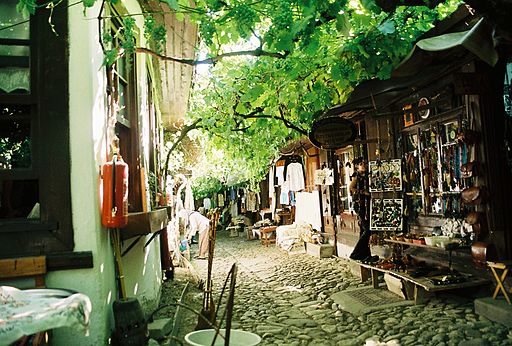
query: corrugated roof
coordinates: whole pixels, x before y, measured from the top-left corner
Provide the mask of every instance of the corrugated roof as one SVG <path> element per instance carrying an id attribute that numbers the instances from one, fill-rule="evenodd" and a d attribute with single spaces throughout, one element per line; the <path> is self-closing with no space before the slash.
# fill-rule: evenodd
<path id="1" fill-rule="evenodd" d="M 160 95 L 158 95 L 160 102 L 160 109 L 162 116 L 162 120 L 166 129 L 175 129 L 176 125 L 185 115 L 188 108 L 188 104 L 194 71 L 194 67 L 186 64 L 155 59 L 155 70 L 159 71 Z M 157 1 L 149 1 L 144 3 L 144 8 L 149 11 L 154 12 L 155 19 L 160 23 L 164 23 L 167 30 L 167 37 L 165 50 L 162 55 L 174 57 L 182 59 L 194 59 L 198 38 L 197 25 L 189 21 L 186 15 L 183 21 L 178 20 L 175 15 L 165 3 Z"/>

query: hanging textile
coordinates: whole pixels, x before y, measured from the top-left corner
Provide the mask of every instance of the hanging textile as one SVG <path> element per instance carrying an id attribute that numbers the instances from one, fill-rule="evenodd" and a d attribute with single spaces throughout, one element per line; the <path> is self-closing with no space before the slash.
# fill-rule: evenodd
<path id="1" fill-rule="evenodd" d="M 319 231 L 321 230 L 321 226 L 320 205 L 318 193 L 319 192 L 315 191 L 310 193 L 306 192 L 298 192 L 296 195 L 296 204 L 295 223 L 304 222 L 312 225 L 313 228 Z"/>
<path id="2" fill-rule="evenodd" d="M 280 200 L 280 204 L 287 205 L 289 205 L 290 201 L 289 200 L 289 192 L 288 183 L 286 180 L 281 187 Z"/>
<path id="3" fill-rule="evenodd" d="M 230 204 L 230 213 L 232 217 L 233 218 L 237 216 L 238 216 L 238 203 L 235 201 L 231 201 Z"/>
<path id="4" fill-rule="evenodd" d="M 268 174 L 268 198 L 273 198 L 274 196 L 274 174 L 275 170 L 274 166 L 271 166 L 269 171 Z"/>
<path id="5" fill-rule="evenodd" d="M 289 194 L 290 204 L 291 206 L 295 206 L 296 204 L 296 193 L 292 191 L 290 191 Z"/>
<path id="6" fill-rule="evenodd" d="M 297 162 L 292 162 L 287 166 L 286 181 L 288 185 L 288 189 L 291 191 L 300 191 L 305 188 L 305 184 L 302 164 Z"/>
<path id="7" fill-rule="evenodd" d="M 257 211 L 257 195 L 256 193 L 252 191 L 248 191 L 247 195 L 247 199 L 246 203 L 247 207 L 247 211 Z"/>
<path id="8" fill-rule="evenodd" d="M 203 199 L 203 207 L 207 210 L 211 209 L 211 202 L 210 198 L 207 197 Z"/>
<path id="9" fill-rule="evenodd" d="M 284 183 L 284 166 L 276 166 L 275 169 L 277 181 L 277 185 L 281 185 L 280 186 Z"/>
<path id="10" fill-rule="evenodd" d="M 185 209 L 191 210 L 195 210 L 193 194 L 192 190 L 191 185 L 188 181 L 185 188 L 185 203 L 184 205 Z"/>
<path id="11" fill-rule="evenodd" d="M 180 185 L 177 191 L 176 198 L 176 211 L 178 211 L 185 208 L 183 202 L 181 193 L 184 188 L 185 188 L 185 184 L 181 184 L 183 185 Z"/>
<path id="12" fill-rule="evenodd" d="M 218 194 L 218 206 L 220 207 L 224 207 L 224 195 L 222 194 Z"/>

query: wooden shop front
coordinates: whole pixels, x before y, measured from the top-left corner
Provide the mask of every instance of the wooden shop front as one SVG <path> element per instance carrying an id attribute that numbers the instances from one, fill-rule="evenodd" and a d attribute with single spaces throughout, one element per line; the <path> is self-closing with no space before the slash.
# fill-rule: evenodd
<path id="1" fill-rule="evenodd" d="M 511 221 L 505 214 L 507 197 L 512 194 L 512 176 L 506 155 L 511 151 L 505 146 L 508 133 L 507 97 L 510 98 L 510 75 L 512 70 L 506 50 L 496 50 L 492 45 L 492 31 L 485 21 L 469 13 L 451 20 L 449 32 L 457 32 L 459 41 L 469 43 L 461 46 L 450 42 L 450 35 L 436 51 L 420 50 L 421 43 L 433 43 L 428 36 L 417 44 L 414 52 L 394 70 L 392 78 L 387 80 L 370 80 L 357 86 L 347 102 L 326 112 L 323 117 L 339 116 L 352 121 L 357 128 L 357 136 L 350 144 L 336 151 L 336 157 L 332 165 L 338 169 L 338 187 L 335 192 L 338 198 L 338 241 L 349 249 L 357 240 L 359 233 L 357 218 L 353 211 L 353 199 L 348 188 L 353 170 L 351 163 L 354 158 L 363 157 L 368 163 L 369 191 L 371 195 L 370 214 L 371 243 L 377 245 L 371 249 L 385 248 L 378 263 L 361 265 L 361 270 L 374 275 L 393 272 L 395 277 L 428 291 L 463 287 L 481 283 L 477 277 L 485 273 L 475 268 L 470 248 L 480 243 L 486 255 L 504 259 L 511 258 Z M 473 44 L 479 47 L 478 55 L 465 47 Z M 437 278 L 447 278 L 448 282 L 437 282 Z M 416 294 L 409 293 L 409 297 L 416 298 Z M 429 284 L 419 284 L 422 279 Z"/>

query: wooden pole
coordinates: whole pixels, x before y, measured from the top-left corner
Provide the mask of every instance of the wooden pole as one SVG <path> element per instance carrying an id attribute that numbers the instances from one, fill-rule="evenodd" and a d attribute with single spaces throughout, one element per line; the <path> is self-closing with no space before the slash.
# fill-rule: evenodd
<path id="1" fill-rule="evenodd" d="M 122 263 L 120 245 L 120 232 L 118 228 L 110 229 L 111 239 L 113 244 L 117 273 L 120 292 L 119 291 L 120 297 L 118 298 L 122 299 L 126 298 L 126 290 L 125 285 L 123 268 Z"/>

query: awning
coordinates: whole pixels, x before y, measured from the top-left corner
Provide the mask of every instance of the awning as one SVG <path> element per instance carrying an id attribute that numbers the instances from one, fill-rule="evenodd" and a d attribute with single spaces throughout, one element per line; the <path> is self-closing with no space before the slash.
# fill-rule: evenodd
<path id="1" fill-rule="evenodd" d="M 397 77 L 384 80 L 374 79 L 361 82 L 354 90 L 344 104 L 330 108 L 322 117 L 338 116 L 342 115 L 345 118 L 352 118 L 358 111 L 385 107 L 399 99 L 407 96 L 439 79 L 453 71 L 456 67 L 446 64 L 441 66 L 432 66 L 423 69 L 423 73 L 407 77 Z"/>
<path id="2" fill-rule="evenodd" d="M 333 107 L 323 114 L 322 117 L 339 116 L 346 118 L 352 118 L 365 110 L 386 107 L 401 98 L 406 97 L 418 90 L 424 88 L 459 68 L 464 63 L 471 60 L 471 54 L 493 66 L 498 61 L 498 54 L 494 48 L 491 28 L 481 18 L 470 30 L 436 36 L 418 41 L 407 57 L 392 72 L 393 77 L 387 80 L 374 79 L 362 82 L 357 86 L 344 104 Z"/>
<path id="3" fill-rule="evenodd" d="M 451 33 L 441 35 L 425 39 L 418 41 L 407 57 L 395 68 L 392 74 L 394 76 L 404 76 L 417 74 L 423 70 L 424 66 L 435 64 L 443 61 L 447 62 L 449 57 L 460 56 L 469 52 L 477 57 L 491 66 L 495 65 L 499 58 L 493 43 L 492 30 L 482 17 L 470 30 L 461 32 Z"/>

